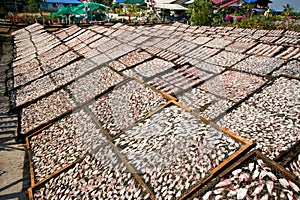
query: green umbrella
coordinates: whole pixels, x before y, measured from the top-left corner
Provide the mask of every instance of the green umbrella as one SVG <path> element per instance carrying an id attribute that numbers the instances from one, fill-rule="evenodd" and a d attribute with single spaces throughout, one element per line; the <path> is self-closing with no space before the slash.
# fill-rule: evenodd
<path id="1" fill-rule="evenodd" d="M 60 8 L 57 12 L 51 13 L 50 17 L 51 15 L 52 17 L 57 16 L 61 16 L 78 15 L 85 14 L 90 11 L 94 11 L 99 9 L 100 8 L 104 8 L 106 9 L 110 7 L 105 6 L 105 5 L 93 2 L 88 2 L 90 3 L 82 4 L 81 4 L 75 7 L 71 6 L 64 7 Z"/>
<path id="2" fill-rule="evenodd" d="M 64 16 L 73 14 L 73 10 L 72 7 L 68 6 L 64 7 L 64 6 L 62 7 L 56 12 L 50 14 L 51 17 L 58 16 Z"/>
<path id="3" fill-rule="evenodd" d="M 87 11 L 91 11 L 98 10 L 100 8 L 106 8 L 104 9 L 110 8 L 102 4 L 93 2 L 90 2 L 85 4 L 81 4 L 77 6 L 76 6 L 74 11 L 78 13 L 76 14 L 83 14 L 87 12 Z"/>

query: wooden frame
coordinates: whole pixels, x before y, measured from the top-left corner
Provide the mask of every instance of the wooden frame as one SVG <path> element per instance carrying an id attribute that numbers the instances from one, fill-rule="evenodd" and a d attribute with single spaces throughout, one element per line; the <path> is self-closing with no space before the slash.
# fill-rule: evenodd
<path id="1" fill-rule="evenodd" d="M 221 179 L 221 178 L 225 176 L 231 172 L 235 169 L 241 166 L 245 162 L 246 162 L 254 157 L 261 159 L 269 166 L 277 171 L 279 171 L 283 176 L 296 182 L 296 176 L 292 174 L 283 167 L 274 161 L 261 154 L 260 151 L 255 149 L 256 150 L 253 150 L 249 153 L 240 158 L 230 165 L 227 169 L 222 172 L 217 176 L 210 180 L 212 181 L 206 185 L 193 193 L 186 197 L 186 199 L 191 199 L 195 197 L 200 195 L 204 195 L 207 191 L 208 190 L 216 185 Z"/>

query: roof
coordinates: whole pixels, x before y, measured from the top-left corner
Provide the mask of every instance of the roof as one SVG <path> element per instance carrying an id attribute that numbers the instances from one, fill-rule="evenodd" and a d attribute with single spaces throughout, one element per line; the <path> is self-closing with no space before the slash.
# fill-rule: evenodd
<path id="1" fill-rule="evenodd" d="M 232 0 L 226 3 L 221 5 L 220 7 L 226 7 L 231 5 L 240 1 L 241 0 Z"/>
<path id="2" fill-rule="evenodd" d="M 158 4 L 169 4 L 174 2 L 177 0 L 155 0 L 155 3 Z"/>
<path id="3" fill-rule="evenodd" d="M 46 3 L 54 3 L 69 4 L 81 4 L 83 3 L 78 0 L 45 0 Z"/>
<path id="4" fill-rule="evenodd" d="M 121 3 L 129 5 L 138 5 L 143 4 L 146 2 L 143 0 L 116 0 L 117 3 Z"/>
<path id="5" fill-rule="evenodd" d="M 215 4 L 221 4 L 222 2 L 226 2 L 226 0 L 213 0 L 211 1 Z"/>
<path id="6" fill-rule="evenodd" d="M 184 3 L 185 4 L 190 4 L 194 3 L 194 0 L 189 0 Z"/>
<path id="7" fill-rule="evenodd" d="M 178 4 L 156 4 L 155 7 L 156 8 L 166 9 L 171 10 L 187 10 L 189 9 Z"/>
<path id="8" fill-rule="evenodd" d="M 216 6 L 225 7 L 237 2 L 241 1 L 239 0 L 212 0 L 212 1 Z"/>
<path id="9" fill-rule="evenodd" d="M 257 2 L 257 0 L 242 0 L 246 3 L 253 3 Z"/>

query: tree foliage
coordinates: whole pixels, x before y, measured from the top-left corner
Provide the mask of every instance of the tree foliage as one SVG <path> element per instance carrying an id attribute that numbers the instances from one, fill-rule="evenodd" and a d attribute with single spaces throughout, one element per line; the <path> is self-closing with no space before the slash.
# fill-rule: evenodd
<path id="1" fill-rule="evenodd" d="M 35 9 L 38 7 L 38 2 L 40 1 L 36 0 L 28 0 L 27 4 L 30 10 Z"/>
<path id="2" fill-rule="evenodd" d="M 93 2 L 100 3 L 106 6 L 110 6 L 108 7 L 112 6 L 113 2 L 113 0 L 93 0 Z"/>
<path id="3" fill-rule="evenodd" d="M 190 12 L 189 11 L 190 19 L 191 24 L 196 25 L 212 25 L 213 19 L 213 8 L 212 1 L 210 0 L 196 0 L 189 6 Z"/>
<path id="4" fill-rule="evenodd" d="M 291 15 L 291 14 L 294 9 L 293 7 L 292 7 L 288 4 L 287 3 L 285 7 L 284 5 L 284 12 L 283 12 L 286 17 L 287 15 L 287 17 Z"/>

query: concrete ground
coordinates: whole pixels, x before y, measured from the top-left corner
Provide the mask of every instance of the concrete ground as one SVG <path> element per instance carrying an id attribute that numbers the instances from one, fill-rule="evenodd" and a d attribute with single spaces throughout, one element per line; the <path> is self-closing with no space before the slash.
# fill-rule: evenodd
<path id="1" fill-rule="evenodd" d="M 9 113 L 10 103 L 9 98 L 6 94 L 6 82 L 7 78 L 6 74 L 6 70 L 8 70 L 13 57 L 13 48 L 10 35 L 6 34 L 0 34 L 0 200 L 12 199 L 27 200 L 26 190 L 30 187 L 30 178 L 29 174 L 27 154 L 26 155 L 24 144 L 16 142 L 17 133 L 18 125 L 17 115 L 11 114 Z"/>

